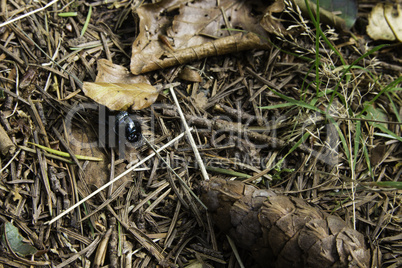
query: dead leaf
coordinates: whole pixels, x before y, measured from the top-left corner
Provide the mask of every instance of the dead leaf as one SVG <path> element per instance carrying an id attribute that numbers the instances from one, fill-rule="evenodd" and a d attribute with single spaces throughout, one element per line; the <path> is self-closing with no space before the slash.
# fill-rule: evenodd
<path id="1" fill-rule="evenodd" d="M 370 161 L 372 166 L 375 166 L 382 162 L 387 151 L 387 145 L 383 144 L 378 144 L 373 148 L 371 149 L 370 156 Z"/>
<path id="2" fill-rule="evenodd" d="M 288 33 L 285 28 L 280 21 L 281 20 L 272 15 L 274 14 L 272 13 L 279 13 L 283 12 L 285 8 L 285 4 L 283 0 L 277 0 L 271 5 L 266 9 L 265 14 L 261 21 L 261 25 L 267 32 L 272 33 L 273 33 L 280 36 L 287 35 Z"/>
<path id="3" fill-rule="evenodd" d="M 201 108 L 201 109 L 208 103 L 208 99 L 205 94 L 206 93 L 200 92 L 194 97 L 194 103 L 197 108 Z"/>
<path id="4" fill-rule="evenodd" d="M 109 229 L 105 235 L 104 236 L 102 240 L 98 245 L 94 260 L 94 267 L 102 267 L 104 264 L 105 258 L 107 254 L 108 243 L 112 232 L 112 228 L 109 228 Z"/>
<path id="5" fill-rule="evenodd" d="M 84 154 L 90 156 L 102 158 L 103 160 L 99 162 L 89 161 L 85 168 L 85 182 L 93 189 L 99 188 L 108 182 L 110 178 L 110 169 L 109 167 L 110 161 L 104 151 L 104 149 L 99 146 L 105 144 L 99 144 L 99 136 L 88 126 L 81 126 L 79 127 L 74 127 L 67 133 L 69 141 L 71 141 L 71 149 L 76 154 Z M 118 188 L 122 184 L 127 181 L 131 180 L 131 175 L 128 174 L 114 183 L 114 189 Z M 125 171 L 125 165 L 118 165 L 115 169 L 115 177 Z M 137 156 L 127 150 L 125 153 L 129 162 L 136 159 Z"/>
<path id="6" fill-rule="evenodd" d="M 199 262 L 201 261 L 195 260 L 193 260 L 189 262 L 185 267 L 186 268 L 200 268 L 204 267 L 203 263 Z"/>
<path id="7" fill-rule="evenodd" d="M 181 0 L 164 0 L 157 3 L 143 5 L 136 10 L 140 20 L 140 32 L 133 44 L 130 70 L 134 75 L 189 62 L 210 56 L 220 55 L 254 48 L 261 49 L 268 48 L 268 36 L 265 30 L 259 25 L 260 16 L 255 15 L 258 10 L 262 14 L 266 6 L 265 1 L 241 1 L 221 0 L 218 7 L 215 0 L 209 0 L 192 2 Z M 159 36 L 164 36 L 169 39 L 169 43 L 174 51 L 161 41 Z M 171 12 L 179 7 L 178 14 L 171 20 Z M 239 29 L 249 33 L 238 33 L 228 29 Z"/>
<path id="8" fill-rule="evenodd" d="M 125 111 L 129 109 L 138 110 L 148 107 L 154 103 L 159 95 L 159 91 L 154 87 L 148 84 L 143 83 L 133 84 L 109 83 L 105 83 L 101 82 L 97 83 L 88 82 L 84 82 L 83 87 L 83 91 L 85 94 L 96 102 L 107 107 L 111 110 Z"/>
<path id="9" fill-rule="evenodd" d="M 194 82 L 202 82 L 202 79 L 199 73 L 195 70 L 189 67 L 186 67 L 182 69 L 182 70 L 179 74 L 179 78 L 180 78 L 187 81 Z"/>
<path id="10" fill-rule="evenodd" d="M 389 5 L 385 5 L 384 10 L 385 17 L 393 33 L 397 39 L 401 42 L 402 42 L 402 13 L 401 15 L 402 10 L 402 6 L 401 4 L 395 5 L 387 4 Z"/>
<path id="11" fill-rule="evenodd" d="M 389 4 L 385 4 L 381 3 L 376 5 L 372 10 L 369 16 L 369 23 L 367 27 L 367 34 L 374 40 L 386 40 L 393 41 L 397 39 L 402 42 L 402 17 L 401 13 L 402 11 L 401 4 L 395 5 Z"/>
<path id="12" fill-rule="evenodd" d="M 99 59 L 97 62 L 97 69 L 98 73 L 95 82 L 115 83 L 128 84 L 132 84 L 141 83 L 150 84 L 149 80 L 145 76 L 139 75 L 134 75 L 130 73 L 128 69 L 122 66 L 114 64 L 106 59 Z"/>
<path id="13" fill-rule="evenodd" d="M 370 104 L 365 102 L 367 114 L 365 115 L 364 116 L 365 119 L 379 121 L 374 123 L 376 123 L 376 125 L 381 125 L 386 129 L 388 129 L 388 124 L 386 123 L 389 119 L 386 113 L 380 108 L 373 104 Z"/>
<path id="14" fill-rule="evenodd" d="M 14 226 L 11 222 L 6 222 L 5 225 L 5 238 L 8 242 L 13 252 L 18 254 L 20 256 L 24 257 L 28 255 L 34 255 L 38 250 L 33 246 L 29 243 L 25 242 L 25 238 L 20 235 L 18 228 Z"/>
<path id="15" fill-rule="evenodd" d="M 9 154 L 7 153 L 13 154 L 15 151 L 16 147 L 13 143 L 8 134 L 0 124 L 0 152 L 4 155 Z"/>

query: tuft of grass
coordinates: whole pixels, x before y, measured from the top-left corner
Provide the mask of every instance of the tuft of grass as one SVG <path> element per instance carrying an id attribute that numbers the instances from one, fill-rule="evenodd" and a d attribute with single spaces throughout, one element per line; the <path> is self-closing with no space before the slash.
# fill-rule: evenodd
<path id="1" fill-rule="evenodd" d="M 367 119 L 374 119 L 374 122 L 369 122 L 370 125 L 378 130 L 375 135 L 397 140 L 402 141 L 401 137 L 387 128 L 384 124 L 375 122 L 378 118 L 369 118 L 366 114 L 370 108 L 380 96 L 385 95 L 389 101 L 393 112 L 397 119 L 398 123 L 402 123 L 399 114 L 398 109 L 393 100 L 398 95 L 394 93 L 402 89 L 395 87 L 402 82 L 402 76 L 387 85 L 383 87 L 375 76 L 368 69 L 357 65 L 363 60 L 373 55 L 378 51 L 388 46 L 388 44 L 383 44 L 375 47 L 365 53 L 359 57 L 350 64 L 347 63 L 342 54 L 330 40 L 322 30 L 320 24 L 318 2 L 316 12 L 317 16 L 314 16 L 312 11 L 309 6 L 307 0 L 305 1 L 309 11 L 311 21 L 315 28 L 315 35 L 311 34 L 311 38 L 315 37 L 315 57 L 314 62 L 305 76 L 303 81 L 308 81 L 307 76 L 315 69 L 315 81 L 313 82 L 303 82 L 299 100 L 290 97 L 271 88 L 268 89 L 286 102 L 270 106 L 259 107 L 261 109 L 277 109 L 295 106 L 304 109 L 306 113 L 313 112 L 324 114 L 329 123 L 334 125 L 337 132 L 349 166 L 353 173 L 360 158 L 359 153 L 363 151 L 363 157 L 372 175 L 372 171 L 368 154 L 368 149 L 362 131 L 363 126 L 361 122 Z M 354 75 L 352 71 L 354 68 L 362 71 L 369 75 L 376 84 L 382 88 L 371 100 L 365 103 L 359 113 L 354 113 L 350 104 L 353 100 L 353 93 L 348 95 L 346 89 L 348 84 L 352 82 L 354 90 L 359 90 L 358 83 L 353 82 Z M 324 72 L 322 71 L 325 64 L 322 60 L 319 50 L 321 45 L 326 45 L 328 50 L 333 54 L 337 55 L 342 65 L 338 66 L 333 65 L 332 69 L 342 70 L 333 89 L 322 89 Z M 334 105 L 335 100 L 339 100 L 348 117 L 348 132 L 343 132 L 330 110 Z M 313 95 L 311 100 L 307 100 L 308 92 L 308 88 L 314 83 L 315 87 L 315 96 Z M 300 145 L 309 137 L 309 133 L 307 132 L 300 137 L 296 145 Z M 323 98 L 327 99 L 326 110 L 318 106 Z M 290 151 L 294 151 L 297 147 L 293 146 Z M 287 53 L 284 49 L 280 49 L 282 52 Z M 309 31 L 308 27 L 304 27 L 306 31 Z M 284 159 L 278 162 L 278 164 L 282 163 Z M 288 54 L 295 56 L 293 52 Z M 348 139 L 344 136 L 347 133 Z M 339 89 L 344 89 L 342 93 Z M 290 154 L 288 152 L 284 158 Z"/>

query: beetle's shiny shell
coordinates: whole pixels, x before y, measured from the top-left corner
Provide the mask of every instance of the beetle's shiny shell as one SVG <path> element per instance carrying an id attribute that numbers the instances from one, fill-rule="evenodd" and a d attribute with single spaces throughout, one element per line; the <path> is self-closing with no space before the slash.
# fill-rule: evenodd
<path id="1" fill-rule="evenodd" d="M 116 117 L 115 126 L 115 130 L 116 134 L 118 134 L 120 139 L 122 136 L 118 130 L 124 127 L 124 132 L 125 136 L 124 137 L 130 142 L 138 142 L 141 138 L 141 124 L 137 121 L 132 119 L 127 112 L 123 111 L 125 112 L 120 112 Z"/>

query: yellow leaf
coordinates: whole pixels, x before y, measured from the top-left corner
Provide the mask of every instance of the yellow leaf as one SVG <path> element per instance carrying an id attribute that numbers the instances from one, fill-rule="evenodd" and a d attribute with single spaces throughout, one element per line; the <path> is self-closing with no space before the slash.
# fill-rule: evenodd
<path id="1" fill-rule="evenodd" d="M 367 32 L 370 37 L 375 40 L 388 40 L 393 41 L 397 39 L 402 43 L 402 26 L 401 28 L 402 21 L 402 17 L 400 14 L 402 10 L 402 5 L 398 4 L 396 5 L 390 4 L 378 3 L 372 10 L 369 16 L 369 23 L 367 27 Z"/>
<path id="2" fill-rule="evenodd" d="M 112 110 L 127 111 L 130 107 L 134 110 L 139 110 L 148 107 L 154 103 L 159 95 L 159 91 L 154 87 L 148 84 L 143 83 L 133 84 L 109 83 L 105 83 L 101 82 L 97 83 L 88 82 L 84 82 L 83 87 L 83 92 L 89 97 L 100 104 L 105 106 Z"/>
<path id="3" fill-rule="evenodd" d="M 22 199 L 22 197 L 20 193 L 19 193 L 21 189 L 22 188 L 17 187 L 13 187 L 15 188 L 11 189 L 11 191 L 13 195 L 13 199 L 14 201 L 18 201 Z"/>

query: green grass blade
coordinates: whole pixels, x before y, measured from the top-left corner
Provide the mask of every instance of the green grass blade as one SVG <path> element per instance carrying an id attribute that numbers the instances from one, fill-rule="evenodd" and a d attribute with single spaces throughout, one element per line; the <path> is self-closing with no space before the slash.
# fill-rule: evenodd
<path id="1" fill-rule="evenodd" d="M 393 91 L 398 84 L 402 82 L 402 76 L 400 76 L 400 77 L 391 83 L 389 84 L 378 93 L 373 99 L 368 102 L 368 105 L 365 106 L 363 110 L 358 114 L 361 115 L 368 109 L 368 107 L 371 105 L 383 94 L 387 92 Z"/>
<path id="2" fill-rule="evenodd" d="M 348 65 L 348 67 L 344 69 L 340 79 L 335 87 L 334 91 L 332 94 L 329 103 L 330 103 L 329 107 L 331 105 L 335 97 L 335 95 L 339 87 L 341 82 L 353 66 L 354 66 L 363 59 L 367 57 L 377 51 L 383 48 L 384 47 L 388 46 L 387 44 L 383 44 L 375 47 L 364 54 L 354 61 L 353 62 L 352 64 Z M 378 98 L 380 94 L 378 94 L 374 99 Z"/>
<path id="3" fill-rule="evenodd" d="M 373 180 L 374 180 L 374 175 L 372 170 L 371 163 L 369 155 L 367 148 L 367 147 L 363 142 L 362 148 L 363 152 L 366 162 L 369 172 Z"/>
<path id="4" fill-rule="evenodd" d="M 44 146 L 34 143 L 28 142 L 28 143 L 33 145 L 50 153 L 61 156 L 62 157 L 71 157 L 71 155 L 69 153 L 60 151 Z M 79 155 L 75 155 L 76 158 L 80 160 L 96 161 L 100 161 L 104 160 L 102 158 L 86 156 Z"/>
<path id="5" fill-rule="evenodd" d="M 311 134 L 308 132 L 306 132 L 298 142 L 294 144 L 294 145 L 280 161 L 276 164 L 274 168 L 277 169 L 282 169 L 280 168 L 283 162 L 286 158 L 288 156 L 300 146 L 300 144 L 301 144 L 306 141 Z"/>
<path id="6" fill-rule="evenodd" d="M 293 105 L 297 105 L 297 106 L 305 108 L 316 111 L 322 113 L 323 113 L 323 111 L 316 107 L 306 103 L 303 101 L 296 100 L 285 95 L 276 91 L 273 89 L 269 88 L 272 92 L 286 101 Z M 261 108 L 263 108 L 262 106 Z"/>
<path id="7" fill-rule="evenodd" d="M 327 115 L 328 120 L 333 124 L 337 131 L 340 139 L 341 139 L 341 143 L 345 152 L 348 161 L 350 164 L 350 153 L 349 149 L 347 145 L 347 142 L 344 136 L 342 131 L 337 123 L 332 117 L 328 116 Z"/>
<path id="8" fill-rule="evenodd" d="M 73 17 L 77 16 L 77 12 L 65 12 L 63 13 L 58 13 L 58 16 L 61 17 Z"/>
<path id="9" fill-rule="evenodd" d="M 290 103 L 282 103 L 280 104 L 268 106 L 258 107 L 261 109 L 265 109 L 269 110 L 283 108 L 294 106 L 296 104 Z"/>
<path id="10" fill-rule="evenodd" d="M 402 182 L 394 181 L 379 181 L 377 182 L 373 182 L 365 183 L 362 185 L 371 186 L 375 186 L 389 188 L 394 188 L 402 190 Z"/>
<path id="11" fill-rule="evenodd" d="M 89 24 L 92 13 L 92 6 L 89 6 L 89 9 L 87 17 L 81 32 L 81 36 L 83 36 L 85 33 Z"/>
<path id="12" fill-rule="evenodd" d="M 392 110 L 397 119 L 398 122 L 402 123 L 398 110 L 398 109 L 394 102 L 392 97 L 390 96 L 389 92 L 385 92 L 385 94 L 390 102 Z M 396 97 L 395 98 L 399 97 L 394 95 L 392 92 L 392 94 Z"/>
<path id="13" fill-rule="evenodd" d="M 379 133 L 375 133 L 375 135 L 385 137 L 392 139 L 395 139 L 401 142 L 402 142 L 402 137 L 401 137 L 397 135 L 393 132 L 386 128 L 384 125 L 376 123 L 372 123 L 373 126 L 380 129 L 383 133 L 387 134 L 388 135 L 384 135 Z"/>

